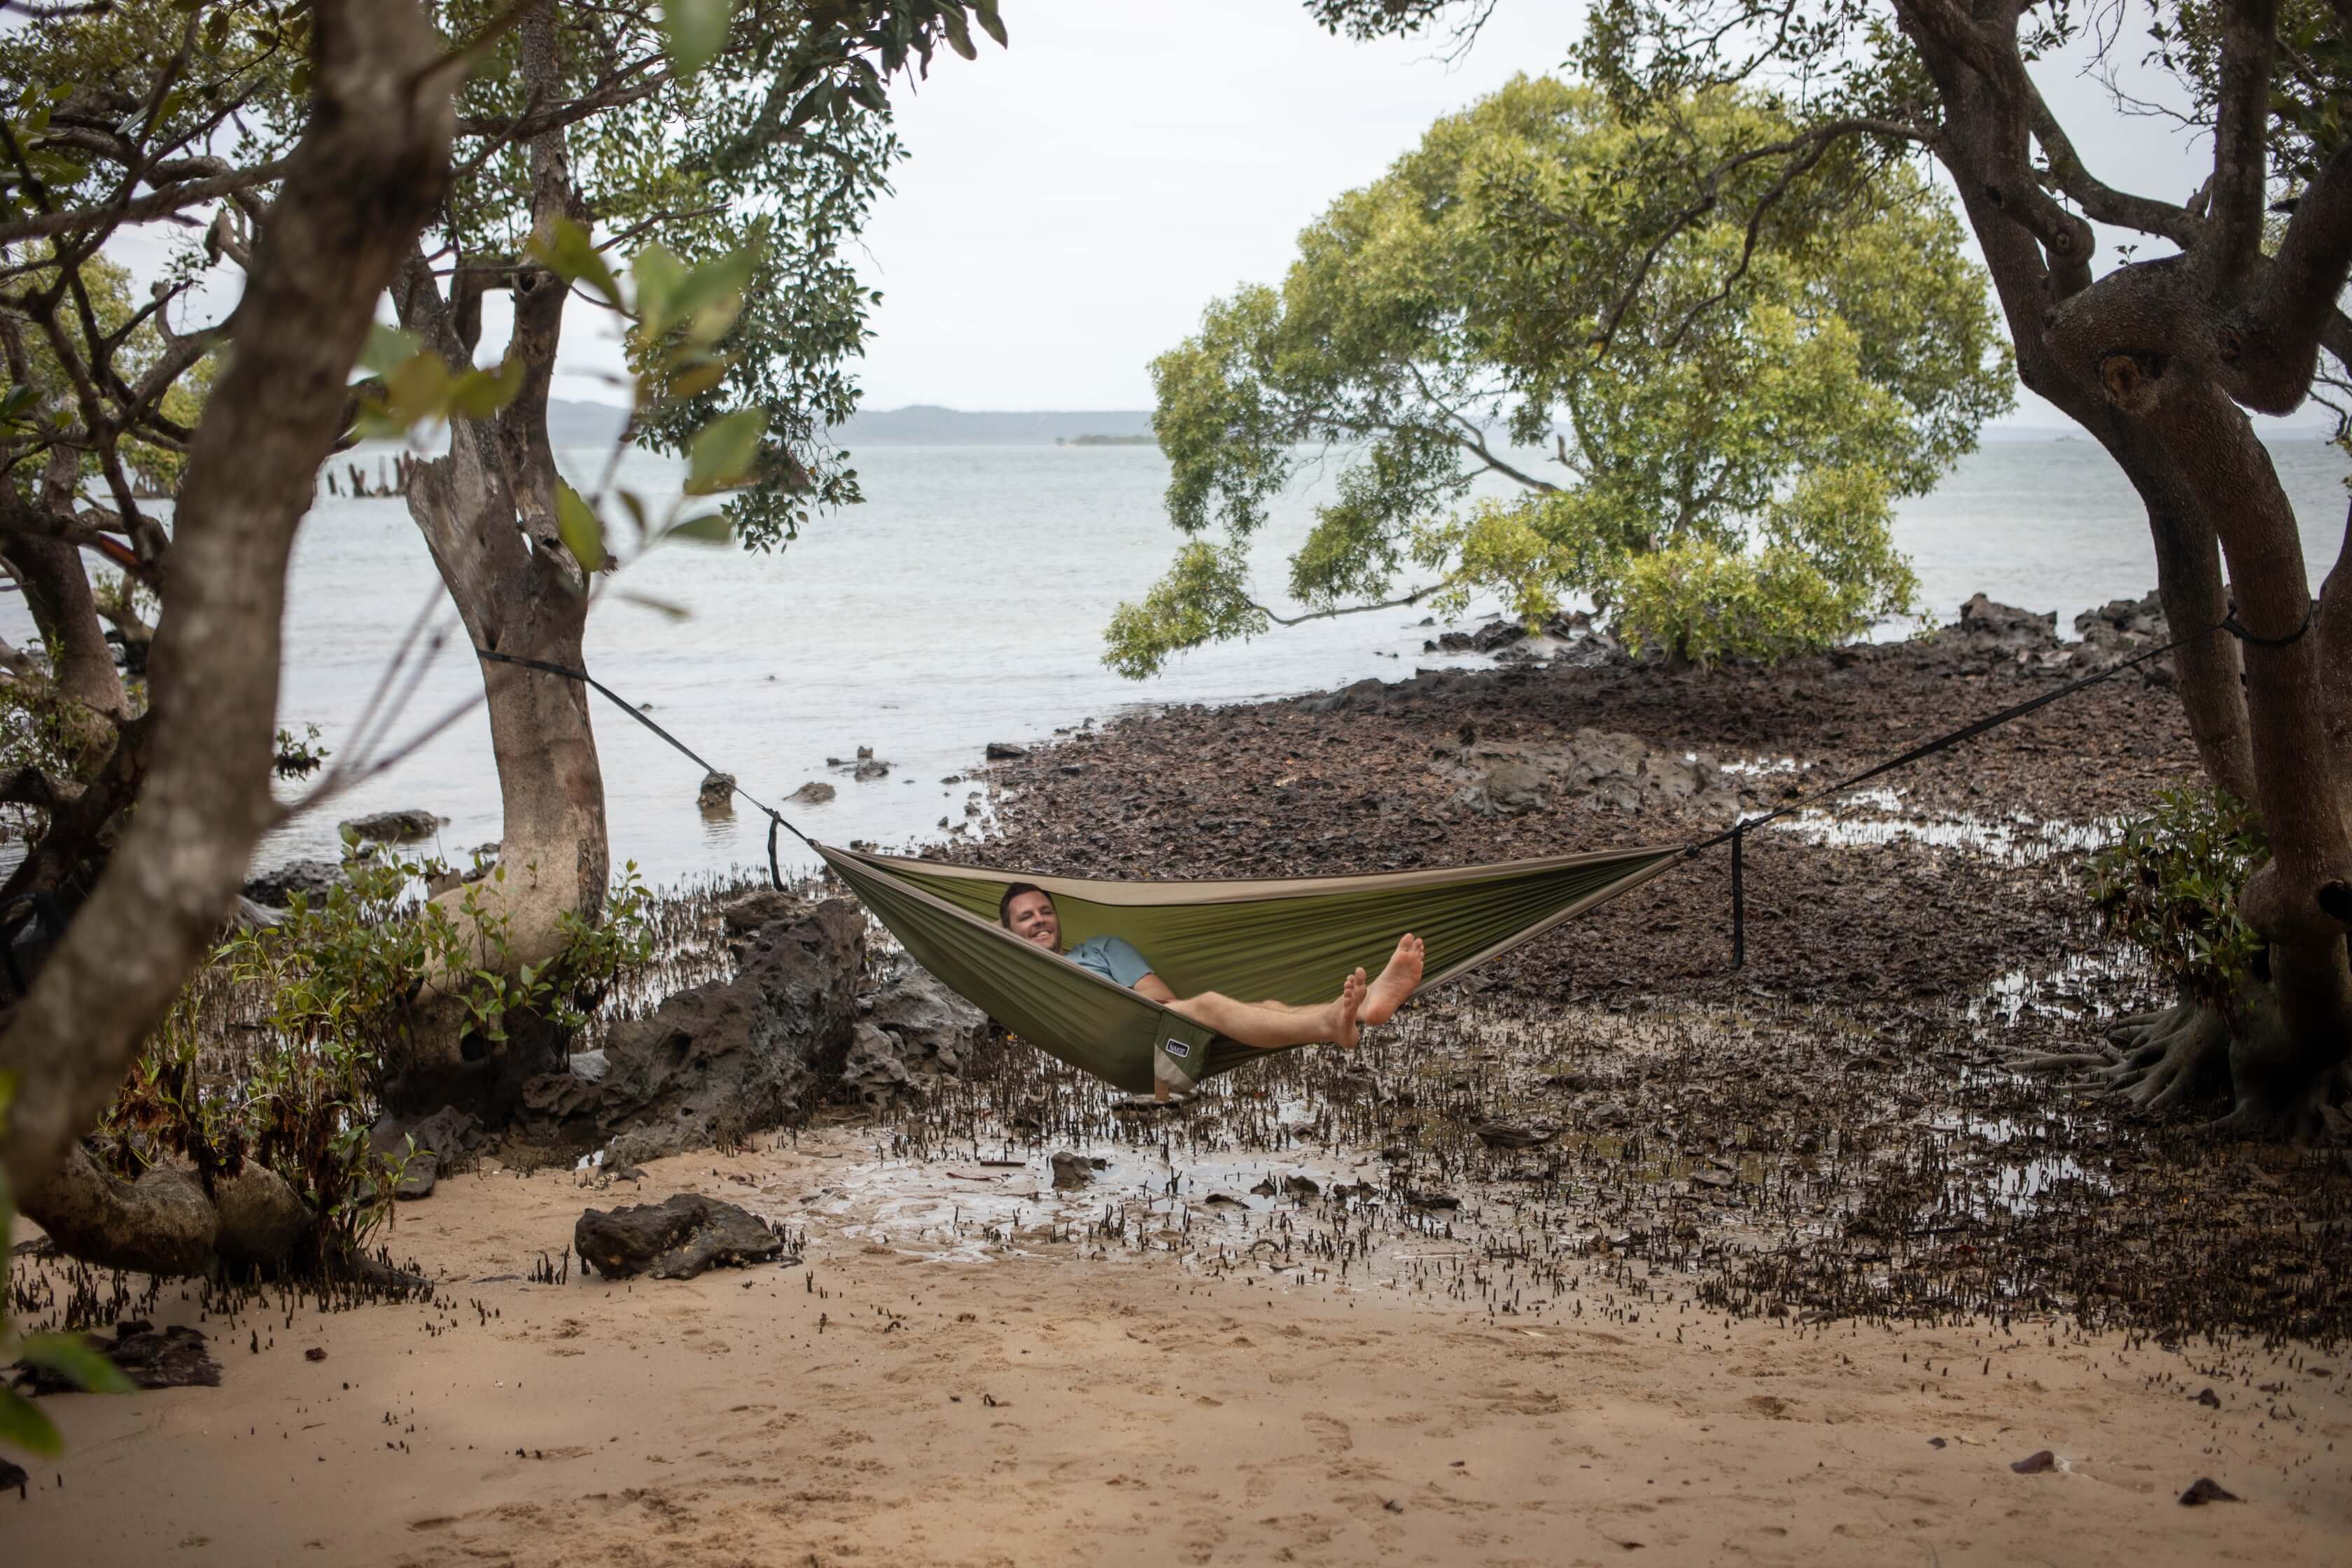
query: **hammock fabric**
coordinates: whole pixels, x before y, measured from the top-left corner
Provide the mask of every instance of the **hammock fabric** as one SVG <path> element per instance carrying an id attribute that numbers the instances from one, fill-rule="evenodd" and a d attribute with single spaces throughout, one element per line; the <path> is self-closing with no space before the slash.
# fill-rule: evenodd
<path id="1" fill-rule="evenodd" d="M 1427 950 L 1423 990 L 1444 983 L 1659 874 L 1685 851 L 1683 846 L 1570 854 L 1486 865 L 1376 875 L 1253 880 L 1129 882 L 1061 878 L 873 855 L 817 844 L 816 850 L 923 967 L 1021 1037 L 1072 1066 L 1132 1093 L 1150 1092 L 1158 1082 L 1182 1089 L 1262 1055 L 1004 930 L 996 917 L 1005 886 L 1030 882 L 1053 895 L 1066 947 L 1108 933 L 1132 942 L 1179 997 L 1212 990 L 1236 999 L 1312 1005 L 1333 999 L 1347 973 L 1359 966 L 1376 976 L 1407 931 L 1420 935 Z"/>

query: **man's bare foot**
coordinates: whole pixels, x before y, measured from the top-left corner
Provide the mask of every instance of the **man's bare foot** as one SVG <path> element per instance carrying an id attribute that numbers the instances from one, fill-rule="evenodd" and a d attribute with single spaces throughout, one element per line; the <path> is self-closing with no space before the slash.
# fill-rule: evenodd
<path id="1" fill-rule="evenodd" d="M 1361 1024 L 1375 1025 L 1386 1023 L 1419 986 L 1424 969 L 1424 944 L 1416 935 L 1406 933 L 1381 974 L 1370 984 L 1360 1016 Z"/>
<path id="2" fill-rule="evenodd" d="M 1358 1017 L 1367 991 L 1365 972 L 1359 967 L 1344 982 L 1341 994 L 1331 1005 L 1330 1041 L 1345 1048 L 1354 1048 L 1359 1039 Z"/>

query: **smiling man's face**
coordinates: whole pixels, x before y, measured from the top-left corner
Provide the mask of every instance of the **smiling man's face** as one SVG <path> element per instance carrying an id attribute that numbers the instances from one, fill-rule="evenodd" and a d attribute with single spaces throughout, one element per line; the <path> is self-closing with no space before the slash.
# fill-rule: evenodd
<path id="1" fill-rule="evenodd" d="M 1041 890 L 1018 894 L 1004 910 L 1005 924 L 1016 936 L 1058 952 L 1059 931 L 1057 916 L 1051 898 Z"/>

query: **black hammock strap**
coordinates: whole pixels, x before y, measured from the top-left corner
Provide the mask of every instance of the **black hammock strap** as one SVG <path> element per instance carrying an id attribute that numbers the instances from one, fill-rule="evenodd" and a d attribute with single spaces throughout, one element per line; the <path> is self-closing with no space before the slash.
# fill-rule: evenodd
<path id="1" fill-rule="evenodd" d="M 778 858 L 777 831 L 780 826 L 814 850 L 817 846 L 778 811 L 747 791 L 657 722 L 588 673 L 548 661 L 521 658 L 477 647 L 477 655 L 485 661 L 512 665 L 555 675 L 578 682 L 597 692 L 677 751 L 703 768 L 706 776 L 718 773 L 730 778 L 731 792 L 769 817 L 767 852 L 772 885 L 780 891 L 784 888 Z"/>

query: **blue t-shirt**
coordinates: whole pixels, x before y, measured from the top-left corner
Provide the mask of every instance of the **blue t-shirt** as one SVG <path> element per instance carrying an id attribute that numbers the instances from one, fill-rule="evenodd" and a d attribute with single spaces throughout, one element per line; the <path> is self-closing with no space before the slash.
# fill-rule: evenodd
<path id="1" fill-rule="evenodd" d="M 1064 954 L 1070 961 L 1114 983 L 1130 988 L 1144 976 L 1152 973 L 1152 965 L 1129 943 L 1116 936 L 1100 935 L 1089 939 Z"/>

